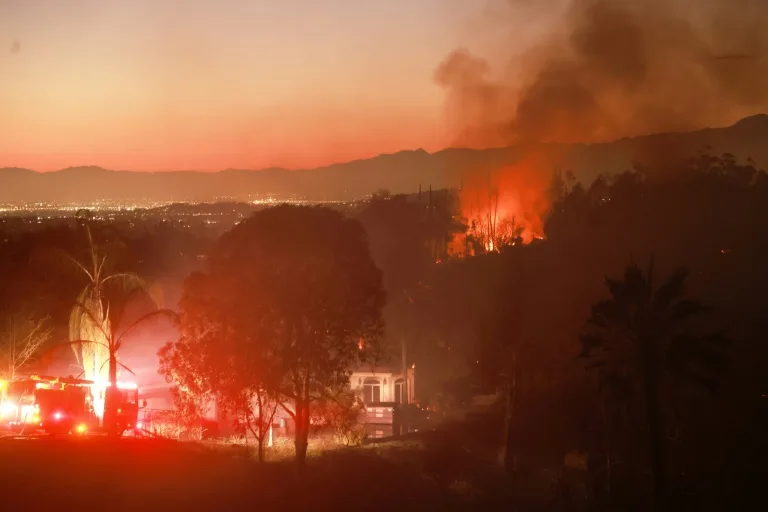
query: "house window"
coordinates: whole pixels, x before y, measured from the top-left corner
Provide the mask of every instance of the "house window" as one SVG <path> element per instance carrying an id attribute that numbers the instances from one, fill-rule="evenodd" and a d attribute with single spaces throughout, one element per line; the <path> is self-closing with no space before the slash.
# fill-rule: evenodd
<path id="1" fill-rule="evenodd" d="M 406 403 L 405 389 L 404 384 L 404 379 L 397 379 L 395 382 L 395 403 Z"/>
<path id="2" fill-rule="evenodd" d="M 366 378 L 363 385 L 363 397 L 364 403 L 368 404 L 377 403 L 381 401 L 381 389 L 380 380 L 373 378 Z"/>

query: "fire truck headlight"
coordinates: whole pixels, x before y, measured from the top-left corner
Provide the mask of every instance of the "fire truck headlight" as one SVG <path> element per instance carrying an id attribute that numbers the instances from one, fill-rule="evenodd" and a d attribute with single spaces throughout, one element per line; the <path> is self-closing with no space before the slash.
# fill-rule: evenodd
<path id="1" fill-rule="evenodd" d="M 63 414 L 62 413 L 57 411 L 53 415 L 54 420 L 57 421 L 61 420 L 63 418 Z"/>
<path id="2" fill-rule="evenodd" d="M 3 402 L 0 408 L 0 416 L 10 416 L 16 413 L 17 407 L 15 403 L 9 402 Z"/>
<path id="3" fill-rule="evenodd" d="M 76 428 L 76 432 L 79 434 L 85 434 L 87 431 L 87 427 L 86 425 L 81 423 L 82 424 L 78 424 Z"/>

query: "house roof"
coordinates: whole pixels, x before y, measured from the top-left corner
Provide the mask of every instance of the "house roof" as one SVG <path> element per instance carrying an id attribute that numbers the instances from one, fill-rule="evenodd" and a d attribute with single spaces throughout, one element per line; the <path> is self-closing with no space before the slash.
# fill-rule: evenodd
<path id="1" fill-rule="evenodd" d="M 383 366 L 365 365 L 361 365 L 353 371 L 356 373 L 383 373 L 387 374 L 398 373 L 393 371 L 390 367 Z"/>

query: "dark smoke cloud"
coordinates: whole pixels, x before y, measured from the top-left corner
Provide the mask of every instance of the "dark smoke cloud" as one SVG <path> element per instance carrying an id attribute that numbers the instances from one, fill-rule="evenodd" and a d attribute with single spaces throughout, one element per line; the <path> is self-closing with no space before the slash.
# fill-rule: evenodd
<path id="1" fill-rule="evenodd" d="M 484 60 L 461 49 L 450 54 L 435 72 L 435 80 L 447 90 L 448 109 L 457 131 L 458 143 L 469 145 L 496 145 L 529 141 L 591 142 L 641 134 L 685 130 L 729 123 L 743 116 L 767 110 L 768 104 L 768 31 L 764 26 L 768 18 L 768 0 L 570 0 L 561 17 L 542 40 L 525 52 L 522 59 L 515 57 L 516 76 L 493 78 L 491 66 Z M 529 9 L 531 0 L 507 0 L 514 7 L 524 4 Z M 544 8 L 561 0 L 540 1 Z M 518 48 L 508 54 L 518 55 Z"/>

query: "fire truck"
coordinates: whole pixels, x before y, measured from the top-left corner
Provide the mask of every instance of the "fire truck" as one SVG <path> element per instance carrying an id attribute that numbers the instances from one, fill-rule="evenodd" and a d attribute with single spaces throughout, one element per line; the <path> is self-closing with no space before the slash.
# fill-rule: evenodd
<path id="1" fill-rule="evenodd" d="M 108 384 L 105 386 L 96 386 L 95 390 L 103 391 L 105 399 L 107 393 L 114 393 L 114 399 L 117 403 L 116 417 L 117 431 L 121 435 L 126 431 L 132 431 L 137 435 L 139 430 L 138 421 L 138 412 L 140 408 L 139 403 L 138 389 L 136 385 L 131 383 L 122 383 L 118 382 L 117 389 L 113 391 Z M 143 406 L 146 407 L 146 399 Z"/>
<path id="2" fill-rule="evenodd" d="M 61 434 L 83 435 L 99 428 L 99 413 L 103 411 L 104 398 L 107 392 L 111 392 L 109 385 L 97 384 L 92 381 L 67 377 L 51 377 L 35 375 L 12 381 L 0 381 L 0 426 L 25 433 L 42 430 L 52 435 Z M 135 384 L 125 384 L 119 383 L 115 395 L 117 402 L 117 419 L 119 432 L 135 428 L 138 411 L 138 390 Z"/>

